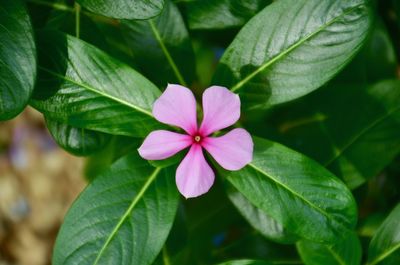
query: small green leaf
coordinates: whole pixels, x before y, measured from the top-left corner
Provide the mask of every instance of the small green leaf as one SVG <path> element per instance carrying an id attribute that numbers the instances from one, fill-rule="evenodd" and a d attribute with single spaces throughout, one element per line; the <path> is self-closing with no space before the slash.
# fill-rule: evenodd
<path id="1" fill-rule="evenodd" d="M 296 242 L 298 239 L 298 237 L 294 235 L 289 233 L 284 227 L 269 216 L 263 211 L 257 208 L 252 204 L 239 192 L 231 186 L 228 190 L 228 197 L 243 216 L 247 221 L 250 224 L 265 237 L 274 241 L 281 243 L 290 244 Z"/>
<path id="2" fill-rule="evenodd" d="M 214 83 L 228 87 L 240 94 L 243 103 L 247 108 L 265 107 L 289 101 L 305 95 L 318 88 L 335 76 L 351 59 L 357 52 L 362 45 L 367 35 L 371 22 L 371 12 L 366 0 L 340 0 L 336 1 L 302 0 L 298 1 L 288 0 L 279 0 L 268 6 L 247 23 L 224 53 L 214 78 Z"/>
<path id="3" fill-rule="evenodd" d="M 237 189 L 249 202 L 282 225 L 290 232 L 303 238 L 320 242 L 335 242 L 339 236 L 343 236 L 356 225 L 357 217 L 356 205 L 352 194 L 342 182 L 323 167 L 317 163 L 303 155 L 276 143 L 259 138 L 254 138 L 255 147 L 253 161 L 242 170 L 229 172 L 221 170 L 227 181 Z"/>
<path id="4" fill-rule="evenodd" d="M 84 265 L 116 264 L 123 265 L 151 264 L 161 249 L 172 226 L 178 205 L 178 195 L 172 171 L 168 169 L 153 168 L 136 155 L 130 155 L 119 160 L 108 170 L 94 180 L 84 191 L 75 202 L 67 214 L 56 241 L 53 257 L 53 265 L 62 265 L 77 264 Z"/>
<path id="5" fill-rule="evenodd" d="M 28 13 L 23 3 L 19 0 L 6 0 L 1 2 L 0 11 L 0 120 L 7 120 L 16 116 L 25 108 L 32 93 L 36 76 L 36 52 L 32 27 Z"/>
<path id="6" fill-rule="evenodd" d="M 159 14 L 163 8 L 164 0 L 103 0 L 77 0 L 82 6 L 95 13 L 100 14 L 104 16 L 116 18 L 121 19 L 147 19 L 155 16 Z"/>
<path id="7" fill-rule="evenodd" d="M 53 137 L 57 144 L 67 151 L 75 155 L 80 156 L 86 156 L 97 152 L 103 149 L 108 143 L 111 138 L 111 135 L 103 133 L 80 128 L 73 127 L 50 119 L 46 119 L 46 124 L 48 129 L 50 133 Z"/>
<path id="8" fill-rule="evenodd" d="M 379 228 L 376 233 L 373 237 L 370 244 L 368 252 L 368 265 L 373 265 L 377 264 L 384 265 L 396 265 L 400 263 L 400 204 L 398 204 L 390 214 Z"/>
<path id="9" fill-rule="evenodd" d="M 297 248 L 302 259 L 305 265 L 322 265 L 320 264 L 328 265 L 360 265 L 361 261 L 361 244 L 359 239 L 355 233 L 349 233 L 347 237 L 343 240 L 339 240 L 333 245 L 326 245 L 305 240 L 299 241 L 297 244 Z"/>
<path id="10" fill-rule="evenodd" d="M 157 17 L 151 20 L 145 21 L 131 21 L 125 20 L 121 21 L 122 31 L 125 38 L 126 42 L 130 47 L 135 58 L 135 62 L 142 71 L 144 75 L 161 87 L 165 88 L 168 83 L 178 83 L 187 86 L 193 82 L 195 73 L 194 58 L 194 54 L 186 27 L 179 10 L 170 0 L 166 0 L 164 9 L 161 14 Z"/>
<path id="11" fill-rule="evenodd" d="M 254 15 L 267 5 L 271 3 L 271 0 L 255 0 L 250 1 L 246 0 L 195 0 L 187 3 L 188 24 L 191 29 L 220 29 L 240 26 L 246 23 Z"/>
<path id="12" fill-rule="evenodd" d="M 112 134 L 139 137 L 144 137 L 151 131 L 162 126 L 153 117 L 151 111 L 153 102 L 160 95 L 160 91 L 148 80 L 128 66 L 109 56 L 100 50 L 89 44 L 74 37 L 54 32 L 46 31 L 41 34 L 39 49 L 39 73 L 38 80 L 31 104 L 40 111 L 44 113 L 46 117 L 75 127 L 99 131 Z"/>

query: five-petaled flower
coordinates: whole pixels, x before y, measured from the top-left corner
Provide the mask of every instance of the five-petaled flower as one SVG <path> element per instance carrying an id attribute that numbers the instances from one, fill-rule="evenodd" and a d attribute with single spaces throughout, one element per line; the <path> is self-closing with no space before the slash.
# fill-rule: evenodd
<path id="1" fill-rule="evenodd" d="M 192 92 L 187 88 L 179 85 L 169 84 L 166 90 L 155 102 L 153 108 L 153 115 L 160 122 L 182 128 L 188 134 L 183 134 L 162 130 L 153 131 L 148 135 L 138 150 L 140 155 L 147 160 L 163 160 L 190 146 L 190 150 L 177 168 L 176 175 L 176 184 L 181 194 L 187 198 L 200 196 L 208 191 L 214 182 L 214 172 L 205 159 L 203 152 L 203 148 L 211 155 L 220 166 L 227 170 L 239 170 L 252 161 L 253 152 L 253 142 L 251 136 L 246 130 L 239 128 L 234 129 L 220 137 L 210 137 L 212 133 L 228 127 L 237 122 L 240 116 L 240 97 L 224 87 L 212 86 L 205 90 L 202 97 L 203 117 L 200 127 L 197 126 L 196 101 Z"/>

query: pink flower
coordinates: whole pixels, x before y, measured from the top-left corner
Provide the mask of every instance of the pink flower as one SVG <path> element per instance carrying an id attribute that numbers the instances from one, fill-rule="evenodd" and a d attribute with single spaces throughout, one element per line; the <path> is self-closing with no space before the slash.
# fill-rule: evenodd
<path id="1" fill-rule="evenodd" d="M 249 133 L 245 130 L 240 128 L 234 129 L 220 137 L 210 137 L 212 133 L 230 126 L 237 122 L 240 116 L 240 98 L 225 87 L 213 86 L 205 90 L 202 100 L 203 108 L 203 120 L 199 128 L 197 124 L 196 103 L 194 95 L 188 88 L 179 85 L 169 84 L 166 90 L 155 102 L 153 108 L 153 115 L 160 122 L 182 128 L 188 134 L 183 134 L 162 130 L 153 131 L 146 138 L 138 150 L 140 155 L 147 160 L 161 160 L 172 156 L 185 148 L 190 147 L 189 151 L 178 167 L 176 173 L 176 184 L 181 194 L 187 198 L 200 196 L 208 191 L 214 182 L 215 175 L 205 158 L 203 152 L 203 148 L 226 170 L 239 170 L 252 161 L 253 151 L 253 142 Z"/>

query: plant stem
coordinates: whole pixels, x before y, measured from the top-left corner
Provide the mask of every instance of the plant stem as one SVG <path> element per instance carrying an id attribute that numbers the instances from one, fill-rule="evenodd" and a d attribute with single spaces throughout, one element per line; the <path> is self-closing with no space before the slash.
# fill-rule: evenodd
<path id="1" fill-rule="evenodd" d="M 187 87 L 187 84 L 181 74 L 173 59 L 170 54 L 163 41 L 158 31 L 158 30 L 154 24 L 153 20 L 149 20 L 149 23 L 154 35 L 160 46 L 163 52 L 172 68 L 174 73 L 178 80 L 180 84 L 186 87 Z"/>
<path id="2" fill-rule="evenodd" d="M 76 1 L 74 5 L 75 9 L 75 33 L 77 38 L 80 38 L 80 16 L 81 8 L 80 6 Z"/>
<path id="3" fill-rule="evenodd" d="M 71 7 L 63 4 L 57 3 L 51 3 L 47 1 L 39 0 L 27 0 L 27 1 L 35 4 L 44 6 L 55 9 L 56 10 L 64 11 L 74 13 L 76 13 L 76 5 L 75 7 Z M 81 9 L 80 5 L 79 7 L 79 13 L 87 16 L 96 21 L 104 23 L 113 25 L 114 26 L 119 24 L 117 23 L 119 23 L 117 19 L 110 18 L 92 13 Z M 80 21 L 80 16 L 79 18 L 79 23 Z"/>
<path id="4" fill-rule="evenodd" d="M 75 11 L 75 9 L 66 5 L 58 3 L 51 3 L 46 1 L 40 0 L 28 0 L 28 2 L 29 2 L 40 5 L 46 6 L 57 10 L 73 12 Z"/>
<path id="5" fill-rule="evenodd" d="M 166 246 L 164 246 L 162 250 L 162 256 L 164 265 L 171 265 L 171 264 L 168 253 Z"/>

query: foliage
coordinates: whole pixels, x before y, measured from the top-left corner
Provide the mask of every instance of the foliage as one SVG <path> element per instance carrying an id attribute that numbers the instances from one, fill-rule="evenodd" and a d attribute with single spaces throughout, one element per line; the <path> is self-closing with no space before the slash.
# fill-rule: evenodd
<path id="1" fill-rule="evenodd" d="M 195 264 L 246 265 L 279 264 L 398 264 L 400 255 L 399 233 L 400 199 L 400 82 L 399 78 L 400 36 L 399 1 L 342 0 L 256 0 L 152 0 L 148 1 L 108 0 L 0 0 L 0 120 L 11 120 L 29 104 L 43 114 L 49 131 L 59 146 L 72 154 L 88 157 L 85 172 L 90 182 L 68 212 L 57 238 L 52 261 L 54 265 L 69 264 Z M 139 157 L 137 148 L 152 130 L 167 128 L 153 117 L 152 106 L 169 82 L 189 86 L 197 97 L 210 85 L 224 86 L 239 95 L 242 103 L 240 126 L 251 132 L 254 143 L 253 161 L 240 171 L 224 171 L 210 156 L 206 156 L 216 174 L 216 184 L 205 196 L 187 200 L 179 196 L 175 183 L 175 170 L 183 155 L 179 154 L 165 161 L 146 161 Z"/>

